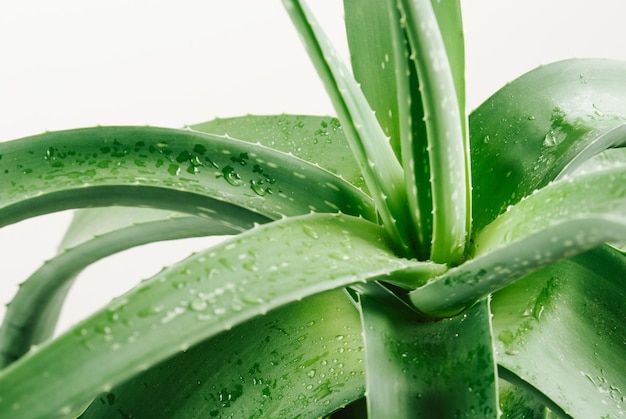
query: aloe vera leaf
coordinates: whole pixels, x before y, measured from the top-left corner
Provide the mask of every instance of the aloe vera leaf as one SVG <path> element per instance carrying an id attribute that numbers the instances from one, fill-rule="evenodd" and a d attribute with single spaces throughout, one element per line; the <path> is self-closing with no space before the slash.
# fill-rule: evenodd
<path id="1" fill-rule="evenodd" d="M 469 144 L 465 134 L 466 117 L 464 106 L 457 96 L 457 90 L 465 87 L 456 85 L 446 47 L 452 43 L 445 44 L 431 0 L 400 0 L 402 16 L 406 21 L 404 28 L 411 47 L 411 58 L 416 69 L 423 103 L 433 207 L 433 223 L 431 259 L 436 262 L 445 262 L 458 263 L 463 257 L 466 242 L 469 232 L 470 210 L 468 206 L 470 193 L 469 164 Z M 463 62 L 455 60 L 454 65 L 462 67 L 453 69 L 456 73 L 463 72 Z M 408 170 L 420 170 L 420 167 L 406 168 Z M 458 3 L 453 9 L 458 9 Z"/>
<path id="2" fill-rule="evenodd" d="M 324 169 L 340 177 L 359 188 L 366 188 L 363 177 L 347 142 L 338 118 L 318 116 L 281 114 L 282 115 L 248 115 L 240 117 L 226 118 L 218 118 L 207 122 L 191 125 L 191 129 L 212 134 L 223 135 L 249 142 L 258 142 L 267 147 L 293 155 L 306 161 L 320 166 Z"/>
<path id="3" fill-rule="evenodd" d="M 251 227 L 254 222 L 264 222 L 268 219 L 317 211 L 322 212 L 342 212 L 375 219 L 369 198 L 348 183 L 317 167 L 294 157 L 258 145 L 193 131 L 145 127 L 98 128 L 56 132 L 0 144 L 0 177 L 9 187 L 2 189 L 0 197 L 0 225 L 6 225 L 39 214 L 73 207 L 115 205 L 145 205 L 200 215 L 207 214 L 216 220 L 219 215 L 225 223 L 238 224 L 242 214 L 247 214 Z"/>
<path id="4" fill-rule="evenodd" d="M 233 234 L 239 232 L 209 219 L 178 214 L 159 210 L 114 207 L 105 209 L 92 209 L 85 213 L 80 213 L 71 226 L 62 244 L 63 250 L 56 256 L 48 261 L 21 284 L 17 293 L 7 308 L 0 330 L 0 367 L 4 367 L 22 356 L 34 345 L 39 344 L 50 337 L 54 331 L 65 297 L 78 273 L 90 264 L 114 253 L 136 246 L 156 241 L 212 235 Z M 89 221 L 89 230 L 95 234 L 88 239 L 82 235 L 84 229 L 79 228 Z M 107 222 L 106 227 L 98 224 L 102 212 Z M 116 226 L 110 225 L 111 214 L 115 216 Z"/>
<path id="5" fill-rule="evenodd" d="M 422 287 L 410 293 L 410 299 L 420 311 L 433 316 L 447 316 L 458 312 L 475 301 L 510 284 L 522 277 L 548 265 L 583 252 L 607 242 L 620 240 L 626 237 L 626 168 L 619 168 L 573 177 L 552 183 L 513 206 L 480 232 L 475 241 L 475 258 L 432 280 Z"/>
<path id="6" fill-rule="evenodd" d="M 95 399 L 81 418 L 108 418 L 121 412 L 132 417 L 237 417 L 246 418 L 269 417 L 321 417 L 364 395 L 363 345 L 359 315 L 342 291 L 337 290 L 310 297 L 251 320 L 202 343 L 157 365 Z M 164 381 L 171 385 L 163 386 Z"/>
<path id="7" fill-rule="evenodd" d="M 496 369 L 491 335 L 490 314 L 487 299 L 480 302 L 461 315 L 438 322 L 421 323 L 402 305 L 384 304 L 366 294 L 360 296 L 361 315 L 363 324 L 365 351 L 366 389 L 369 418 L 453 417 L 459 414 L 469 417 L 497 418 L 498 406 L 496 382 Z"/>
<path id="8" fill-rule="evenodd" d="M 474 233 L 477 233 L 511 205 L 565 173 L 570 173 L 585 160 L 604 149 L 622 144 L 626 138 L 626 102 L 622 99 L 626 94 L 626 63 L 601 59 L 573 59 L 543 66 L 520 77 L 497 92 L 470 115 L 470 133 L 472 156 L 473 202 Z"/>
<path id="9" fill-rule="evenodd" d="M 396 77 L 396 50 L 392 41 L 392 36 L 390 20 L 396 13 L 390 11 L 390 5 L 388 1 L 372 0 L 366 1 L 344 0 L 345 25 L 348 43 L 351 53 L 351 64 L 355 79 L 359 83 L 364 94 L 385 134 L 388 138 L 397 158 L 401 161 L 401 156 L 399 124 L 398 95 Z M 396 8 L 395 2 L 391 7 Z"/>
<path id="10" fill-rule="evenodd" d="M 411 236 L 414 232 L 409 212 L 406 206 L 407 202 L 403 171 L 382 129 L 362 92 L 346 66 L 342 63 L 323 32 L 306 6 L 297 0 L 283 0 L 284 5 L 300 35 L 312 61 L 326 88 L 340 121 L 357 163 L 360 168 L 383 224 L 390 234 L 399 254 L 407 256 L 413 254 L 414 247 Z"/>
<path id="11" fill-rule="evenodd" d="M 560 406 L 571 417 L 620 417 L 626 409 L 626 377 L 624 373 L 626 369 L 626 326 L 623 321 L 626 311 L 623 302 L 626 295 L 626 283 L 623 276 L 626 271 L 626 256 L 613 249 L 603 246 L 541 270 L 494 294 L 492 304 L 494 335 L 498 337 L 496 345 L 498 363 L 532 385 Z"/>
<path id="12" fill-rule="evenodd" d="M 516 386 L 500 378 L 498 383 L 500 409 L 502 410 L 501 419 L 516 419 L 520 418 L 531 419 L 555 419 L 560 417 L 543 403 L 543 399 L 536 397 L 534 393 L 526 390 L 525 388 Z M 561 409 L 558 409 L 559 413 L 563 413 L 562 417 L 567 417 Z M 501 367 L 497 371 L 501 373 Z"/>
<path id="13" fill-rule="evenodd" d="M 345 215 L 311 214 L 304 216 L 285 218 L 243 233 L 168 268 L 116 300 L 69 331 L 10 365 L 0 373 L 0 415 L 15 415 L 27 408 L 30 415 L 73 415 L 91 398 L 157 363 L 206 339 L 272 309 L 308 296 L 368 280 L 378 279 L 393 271 L 409 267 L 419 272 L 423 263 L 395 257 L 389 247 L 389 239 L 383 228 L 360 218 Z"/>
<path id="14" fill-rule="evenodd" d="M 410 214 L 413 224 L 414 255 L 423 261 L 430 257 L 432 233 L 432 199 L 429 164 L 423 108 L 415 64 L 409 58 L 411 51 L 404 31 L 400 26 L 400 16 L 396 0 L 382 1 L 364 1 L 345 0 L 344 5 L 346 17 L 346 27 L 355 77 L 376 114 L 378 120 L 389 139 L 396 156 L 402 163 L 404 169 L 405 187 Z"/>

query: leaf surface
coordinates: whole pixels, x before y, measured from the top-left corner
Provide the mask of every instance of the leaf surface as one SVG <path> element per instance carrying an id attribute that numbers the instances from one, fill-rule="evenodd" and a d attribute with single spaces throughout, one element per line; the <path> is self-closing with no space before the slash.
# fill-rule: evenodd
<path id="1" fill-rule="evenodd" d="M 624 144 L 626 137 L 626 78 L 626 62 L 595 59 L 574 59 L 546 65 L 527 73 L 501 89 L 473 112 L 470 118 L 470 133 L 472 157 L 473 203 L 474 233 L 478 232 L 510 206 L 559 177 L 572 172 L 580 164 L 602 150 Z"/>
<path id="2" fill-rule="evenodd" d="M 342 126 L 347 139 L 353 152 L 383 223 L 392 238 L 399 253 L 406 256 L 413 254 L 413 247 L 411 218 L 406 206 L 407 202 L 403 171 L 384 133 L 360 88 L 333 48 L 306 5 L 296 0 L 284 0 L 285 7 L 300 35 L 312 61 L 327 90 Z"/>
<path id="3" fill-rule="evenodd" d="M 19 358 L 33 346 L 41 343 L 52 336 L 66 295 L 78 273 L 92 263 L 117 252 L 136 246 L 157 241 L 211 235 L 233 234 L 239 231 L 205 218 L 184 215 L 161 210 L 112 207 L 104 209 L 91 209 L 76 215 L 62 243 L 63 250 L 56 256 L 48 261 L 21 284 L 17 293 L 7 308 L 0 330 L 0 367 L 4 367 Z M 248 224 L 246 218 L 241 225 Z"/>
<path id="4" fill-rule="evenodd" d="M 191 129 L 211 134 L 224 135 L 240 140 L 255 143 L 259 143 L 269 148 L 293 155 L 308 162 L 319 166 L 360 188 L 366 187 L 364 180 L 347 141 L 339 120 L 334 117 L 284 114 L 280 115 L 252 115 L 230 118 L 219 118 L 203 123 L 191 125 Z"/>
<path id="5" fill-rule="evenodd" d="M 363 347 L 360 320 L 357 311 L 342 291 L 337 290 L 304 299 L 258 317 L 191 348 L 187 351 L 161 363 L 95 399 L 81 418 L 109 418 L 122 412 L 128 417 L 241 417 L 249 418 L 272 417 L 321 417 L 362 396 L 364 391 Z"/>
<path id="6" fill-rule="evenodd" d="M 203 340 L 275 308 L 308 296 L 360 282 L 377 279 L 397 270 L 410 267 L 417 272 L 431 269 L 430 265 L 395 257 L 389 248 L 389 239 L 382 227 L 361 219 L 344 215 L 311 214 L 305 216 L 288 218 L 258 227 L 193 256 L 163 271 L 116 300 L 63 335 L 21 358 L 0 373 L 0 415 L 15 415 L 25 408 L 34 416 L 46 414 L 55 416 L 75 413 L 91 398 L 159 362 Z"/>
<path id="7" fill-rule="evenodd" d="M 481 301 L 462 315 L 437 322 L 421 323 L 401 305 L 384 304 L 366 294 L 360 296 L 361 313 L 364 333 L 368 413 L 370 418 L 457 417 L 473 417 L 496 418 L 498 413 L 495 361 L 493 351 L 488 303 Z"/>
<path id="8" fill-rule="evenodd" d="M 626 283 L 623 276 L 626 271 L 626 256 L 610 247 L 601 247 L 541 270 L 494 294 L 492 305 L 494 330 L 498 362 L 541 391 L 573 417 L 621 417 L 626 409 L 624 394 L 626 387 L 626 326 L 623 321 L 626 311 L 623 303 L 626 296 Z"/>
<path id="9" fill-rule="evenodd" d="M 135 205 L 151 206 L 199 215 L 207 215 L 228 225 L 238 225 L 242 217 L 248 217 L 250 228 L 256 222 L 261 223 L 284 216 L 305 214 L 311 211 L 326 212 L 342 212 L 371 219 L 376 218 L 369 198 L 353 186 L 322 169 L 304 161 L 257 144 L 192 131 L 145 127 L 99 127 L 87 129 L 55 132 L 0 144 L 0 179 L 10 186 L 0 191 L 0 226 L 47 212 L 84 206 Z"/>
<path id="10" fill-rule="evenodd" d="M 538 191 L 511 208 L 482 230 L 475 240 L 476 257 L 436 278 L 410 294 L 411 301 L 422 311 L 434 316 L 446 316 L 456 313 L 475 301 L 512 283 L 525 275 L 563 259 L 571 257 L 607 242 L 622 240 L 626 235 L 626 170 L 623 166 L 612 169 L 574 177 L 555 182 Z"/>

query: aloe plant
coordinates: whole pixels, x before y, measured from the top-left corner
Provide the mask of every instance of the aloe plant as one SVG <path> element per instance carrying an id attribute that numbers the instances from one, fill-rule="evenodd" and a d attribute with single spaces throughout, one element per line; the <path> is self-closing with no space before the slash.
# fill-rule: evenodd
<path id="1" fill-rule="evenodd" d="M 341 61 L 305 4 L 297 0 L 283 0 L 336 109 L 336 117 L 285 115 L 219 119 L 180 130 L 150 127 L 101 127 L 52 132 L 0 144 L 0 226 L 63 209 L 79 208 L 57 255 L 24 281 L 7 311 L 0 332 L 0 417 L 356 417 L 620 417 L 626 407 L 625 257 L 622 248 L 626 219 L 626 62 L 579 58 L 540 67 L 507 85 L 466 116 L 463 35 L 460 2 L 344 0 L 352 70 Z M 58 337 L 51 337 L 62 303 L 75 275 L 91 263 L 126 248 L 158 240 L 228 234 L 227 239 L 157 273 Z"/>

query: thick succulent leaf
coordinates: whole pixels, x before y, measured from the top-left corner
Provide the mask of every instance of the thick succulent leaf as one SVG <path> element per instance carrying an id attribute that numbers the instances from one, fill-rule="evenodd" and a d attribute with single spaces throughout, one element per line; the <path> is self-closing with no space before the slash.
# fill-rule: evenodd
<path id="1" fill-rule="evenodd" d="M 384 133 L 360 88 L 329 42 L 307 7 L 297 0 L 283 0 L 285 7 L 301 36 L 311 59 L 325 85 L 347 138 L 384 225 L 395 243 L 398 252 L 406 256 L 413 254 L 412 234 L 416 231 L 411 225 L 411 218 L 406 205 L 407 202 L 403 171 Z"/>
<path id="2" fill-rule="evenodd" d="M 417 321 L 413 313 L 402 305 L 384 303 L 366 294 L 360 296 L 361 315 L 363 324 L 365 351 L 366 389 L 369 418 L 457 417 L 497 418 L 498 413 L 496 371 L 491 332 L 489 307 L 487 300 L 481 301 L 462 315 L 437 322 L 422 323 Z"/>
<path id="3" fill-rule="evenodd" d="M 183 215 L 160 210 L 112 207 L 104 209 L 91 209 L 77 213 L 62 243 L 62 251 L 56 256 L 48 261 L 21 284 L 17 293 L 7 308 L 0 331 L 0 367 L 4 367 L 22 356 L 34 345 L 41 343 L 53 334 L 65 297 L 78 273 L 90 264 L 114 253 L 136 246 L 156 241 L 211 235 L 235 234 L 239 231 L 205 218 Z M 243 219 L 241 224 L 248 224 L 247 219 Z M 84 235 L 88 231 L 94 235 Z"/>
<path id="4" fill-rule="evenodd" d="M 517 419 L 521 418 L 528 419 L 555 419 L 560 417 L 543 403 L 543 400 L 535 396 L 533 392 L 527 391 L 525 388 L 516 386 L 504 380 L 500 379 L 498 383 L 500 408 L 502 412 L 500 418 L 505 419 Z M 565 413 L 560 409 L 558 409 L 559 413 Z M 502 371 L 499 367 L 499 373 Z M 562 417 L 567 415 L 560 415 Z"/>
<path id="5" fill-rule="evenodd" d="M 361 1 L 353 0 L 344 0 L 344 9 L 346 32 L 351 55 L 351 62 L 354 75 L 376 116 L 398 159 L 401 160 L 400 145 L 398 98 L 396 75 L 396 51 L 393 41 L 391 19 L 396 15 L 395 11 L 396 7 L 395 2 L 376 0 Z M 404 51 L 399 52 L 404 58 Z"/>
<path id="6" fill-rule="evenodd" d="M 265 222 L 269 219 L 312 212 L 342 212 L 374 219 L 375 215 L 368 197 L 348 183 L 310 163 L 256 144 L 192 131 L 144 127 L 98 128 L 54 132 L 0 144 L 0 178 L 8 187 L 0 191 L 0 226 L 51 211 L 88 206 L 119 205 L 137 205 L 152 206 L 220 219 L 227 225 L 238 225 L 243 216 L 247 216 L 251 227 L 254 222 Z"/>
<path id="7" fill-rule="evenodd" d="M 417 72 L 424 114 L 429 172 L 424 174 L 422 160 L 405 160 L 405 169 L 415 173 L 415 179 L 427 175 L 431 185 L 432 199 L 432 245 L 430 258 L 436 262 L 457 262 L 462 259 L 471 219 L 468 205 L 470 194 L 469 145 L 465 133 L 466 120 L 465 105 L 458 100 L 457 89 L 463 90 L 465 85 L 456 85 L 464 71 L 464 64 L 455 49 L 462 48 L 463 38 L 452 41 L 453 33 L 447 34 L 445 43 L 431 0 L 400 0 L 403 19 L 407 21 L 404 27 L 411 48 L 410 58 Z M 423 149 L 424 140 L 409 136 L 406 145 L 403 141 L 403 159 L 412 155 L 423 156 L 422 152 L 413 153 L 414 149 Z M 457 32 L 462 29 L 458 2 L 453 2 L 453 15 L 444 28 Z M 455 59 L 451 64 L 447 49 L 448 45 Z M 438 6 L 439 15 L 443 19 L 443 6 Z M 401 98 L 400 103 L 413 99 L 409 97 Z M 414 186 L 413 179 L 409 178 L 409 188 Z M 451 27 L 450 23 L 459 24 L 458 28 Z M 399 89 L 401 93 L 410 91 L 406 89 Z"/>
<path id="8" fill-rule="evenodd" d="M 272 309 L 314 294 L 368 280 L 379 279 L 392 271 L 409 268 L 419 273 L 426 264 L 395 257 L 389 247 L 389 240 L 383 228 L 362 219 L 345 215 L 311 214 L 306 216 L 292 217 L 266 224 L 232 238 L 171 267 L 151 278 L 79 324 L 71 330 L 18 360 L 0 373 L 0 415 L 13 416 L 26 410 L 34 417 L 45 414 L 49 416 L 75 414 L 89 399 L 182 350 Z"/>
<path id="9" fill-rule="evenodd" d="M 95 399 L 82 418 L 104 418 L 117 417 L 121 411 L 127 417 L 158 417 L 178 418 L 203 417 L 272 418 L 321 417 L 362 396 L 364 392 L 363 346 L 359 314 L 342 291 L 333 291 L 299 301 L 251 320 L 169 359 Z"/>
<path id="10" fill-rule="evenodd" d="M 360 188 L 365 188 L 365 182 L 344 135 L 343 130 L 338 119 L 333 117 L 282 114 L 263 116 L 257 115 L 229 118 L 219 118 L 203 123 L 191 125 L 190 129 L 213 134 L 224 135 L 244 141 L 257 142 L 267 147 L 293 155 L 306 161 L 317 165 Z"/>
<path id="11" fill-rule="evenodd" d="M 367 2 L 351 0 L 345 0 L 346 28 L 349 43 L 352 54 L 352 65 L 356 79 L 359 83 L 386 134 L 390 137 L 390 142 L 403 166 L 409 210 L 413 220 L 415 256 L 421 259 L 428 259 L 430 255 L 432 232 L 432 198 L 430 178 L 430 172 L 423 107 L 415 63 L 408 57 L 412 56 L 405 32 L 400 23 L 401 17 L 396 0 L 380 1 L 371 0 Z"/>
<path id="12" fill-rule="evenodd" d="M 547 65 L 530 72 L 504 87 L 473 112 L 470 118 L 470 132 L 472 156 L 473 202 L 474 231 L 478 232 L 511 205 L 555 179 L 564 172 L 568 173 L 585 160 L 606 148 L 622 144 L 626 138 L 626 62 L 594 59 L 575 59 Z"/>
<path id="13" fill-rule="evenodd" d="M 465 54 L 464 35 L 460 0 L 453 0 L 444 2 L 430 0 L 436 17 L 444 44 L 456 92 L 457 101 L 459 106 L 459 113 L 463 118 L 463 130 L 467 130 L 466 123 L 466 102 L 465 79 Z"/>
<path id="14" fill-rule="evenodd" d="M 475 239 L 475 258 L 445 273 L 410 294 L 411 301 L 423 312 L 433 316 L 447 316 L 455 313 L 477 300 L 510 284 L 525 275 L 562 259 L 571 257 L 607 242 L 622 240 L 626 235 L 626 168 L 619 167 L 608 170 L 577 176 L 552 183 L 513 206 L 484 229 Z"/>
<path id="15" fill-rule="evenodd" d="M 622 417 L 626 410 L 626 333 L 624 300 L 626 296 L 626 256 L 608 247 L 601 247 L 541 270 L 494 294 L 492 305 L 494 333 L 498 338 L 496 345 L 498 362 L 546 395 L 573 417 Z"/>

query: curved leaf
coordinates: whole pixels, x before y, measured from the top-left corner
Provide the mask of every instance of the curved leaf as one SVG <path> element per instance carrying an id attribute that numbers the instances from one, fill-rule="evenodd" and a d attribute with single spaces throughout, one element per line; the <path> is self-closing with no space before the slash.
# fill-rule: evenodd
<path id="1" fill-rule="evenodd" d="M 470 117 L 470 133 L 472 157 L 473 203 L 474 232 L 477 233 L 511 205 L 557 178 L 564 170 L 569 171 L 586 159 L 606 148 L 622 144 L 626 138 L 626 100 L 626 63 L 599 59 L 576 59 L 549 64 L 532 71 L 505 86 L 474 111 Z"/>
<path id="2" fill-rule="evenodd" d="M 304 299 L 251 320 L 161 363 L 95 399 L 81 418 L 109 418 L 123 413 L 126 417 L 167 417 L 171 418 L 210 417 L 233 417 L 248 418 L 271 417 L 321 417 L 362 396 L 364 391 L 363 346 L 359 315 L 342 291 L 333 291 Z"/>
<path id="3" fill-rule="evenodd" d="M 342 212 L 374 219 L 375 215 L 368 197 L 346 182 L 310 163 L 259 145 L 192 131 L 144 127 L 99 127 L 87 129 L 46 133 L 42 135 L 0 144 L 0 179 L 9 186 L 0 191 L 0 226 L 50 211 L 87 206 L 122 205 L 139 205 L 152 206 L 220 219 L 227 225 L 237 225 L 243 216 L 248 216 L 250 228 L 255 222 L 264 223 L 269 219 L 312 212 Z"/>
<path id="4" fill-rule="evenodd" d="M 320 166 L 324 169 L 342 178 L 357 187 L 362 188 L 366 186 L 362 175 L 344 135 L 343 130 L 338 119 L 333 117 L 281 114 L 283 115 L 249 115 L 241 117 L 225 118 L 219 118 L 203 123 L 191 125 L 191 129 L 211 134 L 224 135 L 241 140 L 251 142 L 258 142 L 267 147 L 286 153 L 290 153 L 297 157 L 306 161 Z"/>
<path id="5" fill-rule="evenodd" d="M 346 27 L 355 77 L 376 114 L 377 119 L 388 137 L 398 159 L 402 162 L 409 209 L 413 221 L 414 249 L 417 258 L 427 260 L 430 256 L 432 233 L 432 198 L 423 105 L 414 61 L 409 58 L 412 54 L 405 32 L 400 23 L 401 19 L 396 0 L 381 1 L 371 0 L 367 2 L 344 0 Z"/>
<path id="6" fill-rule="evenodd" d="M 511 208 L 482 230 L 475 240 L 476 258 L 448 271 L 410 294 L 411 300 L 420 311 L 435 316 L 447 316 L 458 312 L 475 301 L 510 284 L 525 275 L 562 259 L 571 257 L 604 243 L 623 239 L 626 235 L 626 167 L 612 169 L 562 180 L 543 188 Z"/>
<path id="7" fill-rule="evenodd" d="M 384 225 L 392 238 L 399 253 L 408 256 L 414 253 L 412 239 L 415 230 L 411 225 L 411 218 L 406 206 L 407 202 L 403 171 L 384 133 L 361 90 L 349 71 L 341 61 L 307 7 L 297 0 L 283 0 L 286 9 L 300 34 L 311 59 L 325 85 L 347 138 Z"/>
<path id="8" fill-rule="evenodd" d="M 464 105 L 457 94 L 458 90 L 464 90 L 464 85 L 456 84 L 463 78 L 458 75 L 464 73 L 464 63 L 459 60 L 451 40 L 452 33 L 448 34 L 446 43 L 440 30 L 438 18 L 443 19 L 442 9 L 437 16 L 430 0 L 400 0 L 402 17 L 407 20 L 404 28 L 411 47 L 410 59 L 417 70 L 424 114 L 429 171 L 427 174 L 432 194 L 432 245 L 430 259 L 436 262 L 457 263 L 462 259 L 471 221 L 469 202 L 470 193 L 469 146 L 465 133 L 466 117 Z M 404 169 L 415 172 L 415 176 L 409 178 L 408 187 L 412 189 L 415 179 L 424 176 L 421 160 L 409 160 Z M 419 139 L 409 139 L 409 144 L 403 146 L 403 158 L 414 155 L 414 148 L 420 149 Z M 460 23 L 460 14 L 458 2 L 453 2 L 451 22 Z M 456 58 L 450 63 L 449 55 Z M 451 47 L 449 54 L 446 47 Z M 463 37 L 460 41 L 462 49 Z M 458 14 L 458 21 L 454 16 Z"/>
<path id="9" fill-rule="evenodd" d="M 623 302 L 626 297 L 626 256 L 608 247 L 593 250 L 539 271 L 494 294 L 492 304 L 494 334 L 498 337 L 496 348 L 499 363 L 541 391 L 573 417 L 622 417 L 626 410 L 626 375 L 626 326 L 623 321 L 626 316 L 626 309 Z"/>
<path id="10" fill-rule="evenodd" d="M 396 258 L 389 248 L 388 238 L 382 227 L 361 219 L 344 215 L 311 214 L 306 216 L 288 218 L 260 226 L 209 249 L 163 271 L 98 312 L 55 340 L 21 358 L 0 373 L 0 415 L 14 415 L 27 406 L 29 415 L 68 415 L 78 410 L 91 398 L 158 362 L 205 339 L 270 310 L 310 295 L 364 281 L 376 279 L 396 270 L 410 267 L 417 272 L 431 267 L 427 264 Z"/>
<path id="11" fill-rule="evenodd" d="M 78 213 L 68 231 L 62 244 L 64 250 L 48 261 L 21 284 L 17 293 L 7 308 L 0 330 L 0 368 L 4 367 L 22 356 L 34 345 L 39 344 L 50 337 L 54 331 L 65 297 L 71 286 L 76 275 L 87 266 L 114 253 L 136 246 L 157 241 L 211 235 L 233 234 L 239 231 L 205 218 L 183 215 L 159 210 L 111 207 L 106 209 L 91 209 L 86 212 Z M 85 222 L 89 223 L 89 231 L 94 235 L 89 238 L 82 236 L 86 230 L 81 228 Z M 97 224 L 101 214 L 105 217 L 107 225 Z M 117 225 L 110 225 L 111 220 L 115 221 Z M 241 224 L 248 224 L 246 220 Z"/>

